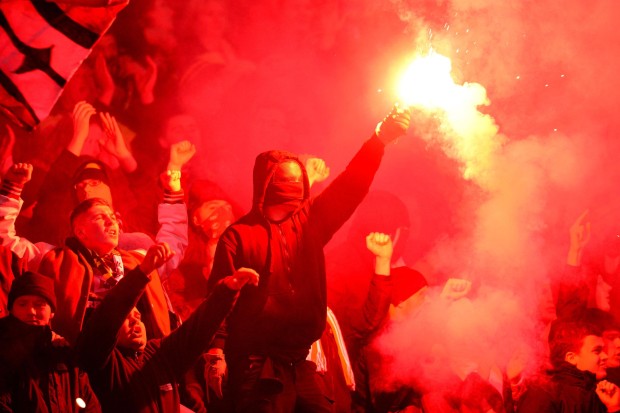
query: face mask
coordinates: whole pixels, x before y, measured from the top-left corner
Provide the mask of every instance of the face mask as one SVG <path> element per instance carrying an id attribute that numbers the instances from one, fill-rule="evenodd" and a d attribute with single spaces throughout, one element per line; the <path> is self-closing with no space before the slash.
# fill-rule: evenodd
<path id="1" fill-rule="evenodd" d="M 298 206 L 301 202 L 303 200 L 304 188 L 303 182 L 271 182 L 267 188 L 265 198 L 264 204 L 269 206 L 284 205 L 293 205 Z"/>
<path id="2" fill-rule="evenodd" d="M 232 222 L 234 218 L 230 204 L 223 201 L 214 201 L 207 204 L 216 204 L 211 206 L 215 208 L 206 216 L 202 222 L 197 222 L 200 217 L 194 216 L 195 225 L 200 226 L 203 232 L 209 239 L 218 239 L 224 231 Z"/>

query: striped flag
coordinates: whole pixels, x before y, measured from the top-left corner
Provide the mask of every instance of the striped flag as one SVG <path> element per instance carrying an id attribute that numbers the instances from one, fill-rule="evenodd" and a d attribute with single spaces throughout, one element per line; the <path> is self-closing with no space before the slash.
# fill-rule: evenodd
<path id="1" fill-rule="evenodd" d="M 23 127 L 31 129 L 48 115 L 58 98 L 65 85 L 90 52 L 91 48 L 110 26 L 119 11 L 127 5 L 128 0 L 79 0 L 54 2 L 43 0 L 0 0 L 0 110 Z"/>

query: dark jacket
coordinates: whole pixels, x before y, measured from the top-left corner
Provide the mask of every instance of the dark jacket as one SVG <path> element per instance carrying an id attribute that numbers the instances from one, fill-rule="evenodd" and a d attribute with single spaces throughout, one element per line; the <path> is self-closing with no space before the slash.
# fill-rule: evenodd
<path id="1" fill-rule="evenodd" d="M 358 411 L 373 411 L 367 357 L 370 350 L 368 346 L 387 317 L 392 295 L 392 276 L 388 277 L 374 274 L 362 310 L 354 310 L 344 313 L 342 327 L 346 342 L 347 348 L 355 377 L 356 387 L 353 397 L 353 404 Z"/>
<path id="2" fill-rule="evenodd" d="M 76 367 L 73 361 L 73 354 L 69 347 L 56 347 L 52 345 L 52 334 L 49 326 L 32 326 L 18 320 L 11 315 L 0 320 L 0 411 L 22 413 L 35 412 L 40 413 L 101 412 L 101 408 L 97 399 L 90 386 L 87 375 Z M 87 406 L 82 409 L 77 403 L 80 398 Z"/>
<path id="3" fill-rule="evenodd" d="M 361 377 L 358 363 L 360 351 L 372 334 L 377 329 L 388 314 L 392 289 L 391 277 L 374 274 L 371 283 L 366 299 L 361 309 L 354 314 L 349 314 L 345 320 L 339 322 L 355 381 L 355 393 L 360 388 L 366 390 L 366 377 Z M 334 410 L 338 413 L 351 412 L 353 390 L 347 384 L 341 362 L 336 338 L 328 322 L 321 339 L 321 345 L 327 362 L 327 371 L 321 375 L 329 398 L 334 401 Z"/>
<path id="4" fill-rule="evenodd" d="M 596 383 L 596 378 L 593 373 L 579 370 L 568 362 L 564 364 L 529 387 L 519 401 L 517 409 L 518 413 L 588 413 L 607 412 L 606 408 L 595 393 Z"/>
<path id="5" fill-rule="evenodd" d="M 138 270 L 129 273 L 107 295 L 86 324 L 78 340 L 78 352 L 80 363 L 89 373 L 92 383 L 98 394 L 104 411 L 117 413 L 124 412 L 178 412 L 180 408 L 179 395 L 177 385 L 183 375 L 207 348 L 217 329 L 232 307 L 237 293 L 227 288 L 222 284 L 217 286 L 212 293 L 182 325 L 168 336 L 162 339 L 149 340 L 143 352 L 132 352 L 116 347 L 117 333 L 149 282 L 149 278 Z"/>
<path id="6" fill-rule="evenodd" d="M 384 151 L 384 144 L 374 135 L 362 147 L 342 173 L 316 198 L 310 200 L 308 178 L 302 164 L 304 179 L 304 200 L 291 216 L 277 224 L 267 221 L 263 211 L 266 189 L 278 165 L 287 160 L 298 160 L 289 152 L 271 151 L 258 155 L 254 168 L 254 187 L 253 206 L 251 212 L 229 227 L 221 237 L 216 251 L 213 268 L 209 282 L 211 286 L 240 267 L 252 268 L 260 274 L 259 286 L 255 289 L 246 289 L 241 292 L 238 304 L 227 319 L 227 331 L 219 334 L 216 346 L 223 348 L 225 340 L 227 354 L 262 354 L 288 360 L 300 360 L 305 358 L 312 343 L 322 336 L 326 319 L 326 281 L 323 248 L 333 235 L 350 216 L 366 194 L 378 168 Z"/>

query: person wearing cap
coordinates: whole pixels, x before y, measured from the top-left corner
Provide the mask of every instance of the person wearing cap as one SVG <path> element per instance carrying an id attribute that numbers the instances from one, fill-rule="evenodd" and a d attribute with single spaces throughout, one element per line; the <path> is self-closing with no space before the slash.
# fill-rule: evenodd
<path id="1" fill-rule="evenodd" d="M 259 275 L 251 269 L 241 268 L 219 282 L 191 316 L 178 328 L 162 339 L 150 339 L 144 325 L 142 315 L 136 306 L 152 278 L 153 272 L 144 267 L 145 263 L 151 268 L 161 265 L 163 261 L 169 258 L 169 250 L 159 246 L 157 253 L 146 259 L 118 283 L 105 297 L 84 327 L 78 339 L 77 350 L 79 362 L 88 372 L 99 397 L 104 411 L 141 413 L 146 412 L 173 413 L 179 412 L 180 406 L 178 384 L 184 374 L 208 346 L 218 328 L 237 300 L 239 292 L 247 284 L 258 285 Z"/>
<path id="2" fill-rule="evenodd" d="M 394 243 L 390 235 L 379 232 L 371 232 L 365 238 L 366 248 L 374 255 L 374 270 L 365 300 L 359 308 L 350 308 L 341 315 L 344 334 L 350 357 L 355 380 L 355 390 L 352 394 L 352 411 L 374 411 L 380 407 L 376 405 L 377 390 L 373 384 L 377 381 L 380 374 L 378 370 L 380 357 L 370 342 L 382 332 L 391 315 L 394 316 L 405 306 L 409 307 L 421 304 L 428 284 L 422 274 L 407 267 L 392 267 L 394 256 Z M 398 400 L 402 403 L 399 407 L 403 408 L 411 399 L 411 390 L 403 387 L 382 395 L 382 402 Z"/>
<path id="3" fill-rule="evenodd" d="M 347 314 L 343 321 L 339 322 L 332 310 L 328 306 L 326 327 L 321 338 L 312 345 L 308 359 L 314 362 L 328 392 L 328 397 L 334 402 L 334 412 L 341 413 L 351 412 L 353 400 L 359 406 L 361 399 L 360 394 L 365 394 L 368 384 L 360 360 L 365 345 L 387 315 L 390 303 L 390 297 L 392 292 L 391 261 L 393 246 L 390 236 L 382 233 L 372 232 L 365 237 L 367 248 L 375 257 L 374 273 L 367 296 L 361 307 L 355 310 L 354 314 Z"/>
<path id="4" fill-rule="evenodd" d="M 189 316 L 201 302 L 207 292 L 207 281 L 212 268 L 215 249 L 220 236 L 223 232 L 240 214 L 234 202 L 219 185 L 207 180 L 195 180 L 189 190 L 187 206 L 189 222 L 189 243 L 182 260 L 178 267 L 172 273 L 166 282 L 166 287 L 174 307 L 183 320 Z"/>
<path id="5" fill-rule="evenodd" d="M 53 280 L 40 274 L 28 271 L 14 279 L 8 297 L 9 316 L 0 319 L 0 411 L 27 413 L 32 412 L 102 412 L 99 402 L 91 387 L 87 374 L 78 368 L 74 361 L 74 354 L 62 339 L 53 332 L 50 326 L 57 307 Z"/>
<path id="6" fill-rule="evenodd" d="M 240 215 L 239 210 L 235 203 L 222 188 L 213 182 L 206 180 L 195 180 L 190 187 L 188 200 L 189 234 L 189 244 L 182 262 L 166 281 L 165 286 L 175 310 L 184 322 L 192 314 L 204 299 L 207 292 L 207 282 L 212 266 L 216 245 L 223 231 Z M 227 411 L 226 403 L 222 398 L 223 377 L 225 376 L 226 366 L 223 357 L 204 353 L 187 373 L 178 387 L 183 405 L 196 412 Z"/>
<path id="7" fill-rule="evenodd" d="M 269 151 L 257 155 L 253 173 L 254 193 L 252 210 L 225 230 L 219 241 L 209 282 L 210 287 L 240 267 L 252 268 L 262 276 L 258 288 L 241 292 L 239 300 L 214 342 L 213 349 L 225 352 L 229 375 L 228 386 L 230 399 L 234 401 L 236 412 L 291 412 L 295 411 L 328 412 L 333 408 L 325 397 L 313 362 L 306 360 L 310 347 L 323 333 L 326 321 L 327 301 L 323 247 L 351 215 L 368 191 L 382 158 L 385 145 L 406 133 L 411 115 L 409 109 L 395 107 L 353 158 L 344 172 L 337 177 L 316 197 L 310 198 L 308 177 L 304 166 L 294 154 L 284 151 Z M 282 382 L 282 392 L 276 393 L 261 387 L 262 381 L 273 377 Z"/>
<path id="8" fill-rule="evenodd" d="M 368 269 L 372 268 L 374 257 L 366 247 L 365 238 L 370 232 L 378 232 L 388 234 L 393 241 L 392 266 L 401 266 L 406 265 L 403 256 L 408 244 L 408 237 L 411 220 L 407 205 L 396 195 L 385 190 L 370 190 L 350 220 L 350 224 L 345 240 L 326 251 L 327 286 L 330 305 L 342 321 L 346 320 L 345 314 L 353 314 L 360 308 L 365 299 L 372 274 Z"/>

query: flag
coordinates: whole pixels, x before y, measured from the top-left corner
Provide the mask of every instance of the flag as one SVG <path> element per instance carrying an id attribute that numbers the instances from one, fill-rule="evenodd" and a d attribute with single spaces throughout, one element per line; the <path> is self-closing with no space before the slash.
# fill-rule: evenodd
<path id="1" fill-rule="evenodd" d="M 39 0 L 0 0 L 0 110 L 23 127 L 31 129 L 48 115 L 66 84 L 87 56 L 97 41 L 111 25 L 119 11 L 127 5 L 128 0 L 119 1 L 93 0 L 53 1 Z"/>

